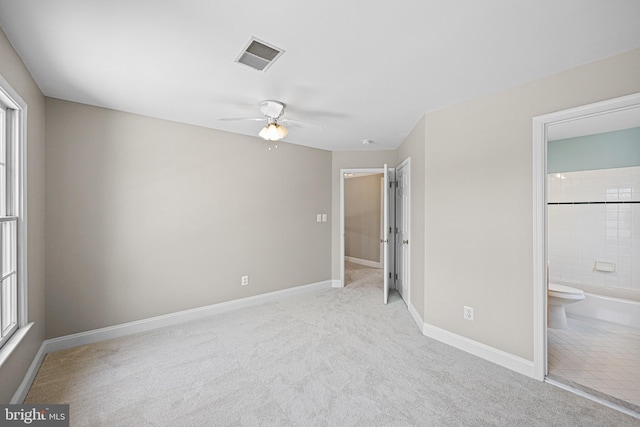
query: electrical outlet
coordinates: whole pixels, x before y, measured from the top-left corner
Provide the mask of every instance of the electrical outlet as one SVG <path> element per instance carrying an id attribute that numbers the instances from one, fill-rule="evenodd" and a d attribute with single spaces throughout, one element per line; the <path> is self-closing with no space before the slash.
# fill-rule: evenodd
<path id="1" fill-rule="evenodd" d="M 248 285 L 249 283 L 249 276 L 242 276 L 241 281 L 241 285 L 244 286 Z"/>
<path id="2" fill-rule="evenodd" d="M 464 306 L 463 313 L 463 315 L 464 319 L 472 321 L 474 320 L 474 310 L 473 308 L 468 306 Z"/>

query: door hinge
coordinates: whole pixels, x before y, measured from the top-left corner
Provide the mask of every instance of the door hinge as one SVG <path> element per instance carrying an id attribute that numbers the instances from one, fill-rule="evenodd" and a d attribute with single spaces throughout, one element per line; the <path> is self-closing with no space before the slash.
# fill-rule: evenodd
<path id="1" fill-rule="evenodd" d="M 391 277 L 391 273 L 389 273 L 389 279 L 393 278 Z"/>
<path id="2" fill-rule="evenodd" d="M 395 275 L 395 280 L 399 279 L 398 278 L 397 272 Z"/>

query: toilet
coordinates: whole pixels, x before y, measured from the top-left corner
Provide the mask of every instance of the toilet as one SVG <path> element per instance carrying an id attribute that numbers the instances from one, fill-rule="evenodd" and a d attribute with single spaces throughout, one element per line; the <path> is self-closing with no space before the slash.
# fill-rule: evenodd
<path id="1" fill-rule="evenodd" d="M 548 327 L 556 329 L 567 329 L 567 319 L 565 309 L 565 305 L 575 303 L 585 299 L 585 295 L 582 290 L 567 286 L 554 283 L 549 283 L 548 292 L 548 311 L 549 315 L 548 320 Z"/>

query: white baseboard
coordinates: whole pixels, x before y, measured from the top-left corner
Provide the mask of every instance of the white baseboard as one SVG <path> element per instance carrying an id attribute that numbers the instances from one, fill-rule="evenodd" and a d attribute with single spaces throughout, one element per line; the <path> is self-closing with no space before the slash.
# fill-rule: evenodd
<path id="1" fill-rule="evenodd" d="M 41 345 L 24 377 L 22 381 L 9 403 L 12 404 L 22 404 L 32 384 L 46 355 L 46 341 L 41 344 Z"/>
<path id="2" fill-rule="evenodd" d="M 98 329 L 45 340 L 36 355 L 21 384 L 12 399 L 10 403 L 22 403 L 25 398 L 46 355 L 50 353 L 92 343 L 125 336 L 199 319 L 239 309 L 253 306 L 294 296 L 327 289 L 331 289 L 334 284 L 335 280 L 327 280 L 319 282 L 234 300 L 168 314 L 126 323 Z"/>
<path id="3" fill-rule="evenodd" d="M 408 310 L 413 319 L 416 323 L 420 331 L 424 334 L 424 322 L 420 315 L 412 304 L 409 302 L 408 306 Z"/>
<path id="4" fill-rule="evenodd" d="M 456 334 L 427 323 L 423 323 L 423 334 L 429 337 L 499 365 L 529 377 L 534 378 L 534 363 L 530 361 L 484 344 Z"/>
<path id="5" fill-rule="evenodd" d="M 47 353 L 137 333 L 199 319 L 213 315 L 270 302 L 292 296 L 332 288 L 332 280 L 325 281 L 286 289 L 201 307 L 168 314 L 112 326 L 65 336 L 47 340 Z"/>
<path id="6" fill-rule="evenodd" d="M 377 262 L 368 260 L 361 259 L 347 256 L 345 256 L 345 261 L 362 265 L 374 268 L 383 268 L 383 266 L 381 262 Z"/>
<path id="7" fill-rule="evenodd" d="M 342 288 L 341 280 L 337 279 L 333 279 L 335 280 L 331 280 L 332 287 L 335 288 Z"/>

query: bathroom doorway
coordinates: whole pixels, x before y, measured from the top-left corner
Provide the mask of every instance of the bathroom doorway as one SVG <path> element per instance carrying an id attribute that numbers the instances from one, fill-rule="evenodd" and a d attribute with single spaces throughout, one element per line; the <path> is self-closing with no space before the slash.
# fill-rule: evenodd
<path id="1" fill-rule="evenodd" d="M 640 143 L 640 94 L 629 96 L 534 118 L 534 338 L 534 368 L 536 377 L 582 394 L 625 412 L 640 412 L 640 364 L 637 357 L 640 332 L 640 269 L 634 266 L 640 265 Z"/>

